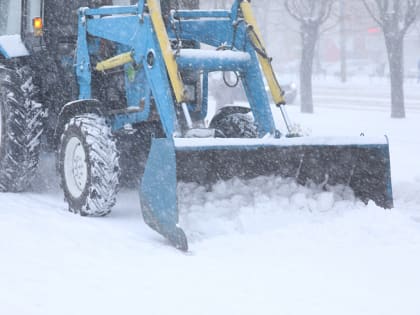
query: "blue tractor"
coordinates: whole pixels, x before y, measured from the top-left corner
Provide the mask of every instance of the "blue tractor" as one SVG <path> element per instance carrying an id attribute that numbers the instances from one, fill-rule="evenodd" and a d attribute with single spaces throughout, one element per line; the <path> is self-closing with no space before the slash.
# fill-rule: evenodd
<path id="1" fill-rule="evenodd" d="M 90 216 L 102 216 L 108 214 L 115 203 L 120 181 L 133 176 L 139 183 L 139 191 L 144 221 L 179 249 L 188 250 L 187 236 L 178 224 L 177 182 L 197 182 L 208 187 L 213 183 L 235 177 L 249 179 L 258 176 L 273 176 L 291 177 L 301 184 L 313 183 L 325 188 L 336 185 L 350 187 L 358 198 L 366 202 L 372 200 L 386 209 L 393 206 L 388 143 L 386 139 L 354 138 L 324 138 L 302 137 L 295 133 L 286 113 L 283 92 L 277 81 L 254 16 L 249 0 L 235 0 L 230 10 L 199 10 L 198 1 L 191 7 L 180 7 L 176 1 L 142 0 L 128 1 L 0 0 L 0 191 L 18 192 L 27 189 L 35 173 L 41 150 L 56 151 L 58 169 L 65 198 L 71 211 Z M 248 101 L 247 106 L 228 106 L 221 108 L 208 122 L 209 76 L 213 72 L 232 72 L 242 85 Z M 272 110 L 281 111 L 282 122 L 275 122 Z M 266 84 L 274 102 L 271 107 L 266 90 Z"/>

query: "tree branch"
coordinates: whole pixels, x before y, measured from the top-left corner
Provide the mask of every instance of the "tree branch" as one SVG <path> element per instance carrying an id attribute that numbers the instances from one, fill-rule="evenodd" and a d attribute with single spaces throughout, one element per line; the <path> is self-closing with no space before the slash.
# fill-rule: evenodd
<path id="1" fill-rule="evenodd" d="M 404 25 L 403 29 L 402 30 L 403 34 L 405 34 L 410 26 L 414 23 L 419 16 L 420 14 L 420 1 L 418 0 L 411 0 L 413 1 L 408 1 L 407 10 L 405 14 Z"/>
<path id="2" fill-rule="evenodd" d="M 376 17 L 373 10 L 369 5 L 367 2 L 367 0 L 362 0 L 362 2 L 372 19 L 383 29 L 384 28 L 384 24 L 383 23 L 380 19 L 381 18 Z M 381 9 L 378 7 L 379 11 Z M 379 4 L 377 5 L 379 6 Z"/>
<path id="3" fill-rule="evenodd" d="M 298 15 L 294 12 L 300 12 L 296 10 L 296 3 L 294 1 L 286 0 L 284 3 L 286 10 L 293 18 L 302 23 L 305 20 L 302 18 L 303 17 Z M 295 4 L 294 11 L 291 6 L 292 5 L 291 3 Z"/>
<path id="4" fill-rule="evenodd" d="M 335 0 L 333 1 L 326 1 L 324 2 L 325 4 L 323 16 L 321 16 L 320 20 L 320 24 L 322 24 L 324 23 L 330 18 L 332 10 Z"/>

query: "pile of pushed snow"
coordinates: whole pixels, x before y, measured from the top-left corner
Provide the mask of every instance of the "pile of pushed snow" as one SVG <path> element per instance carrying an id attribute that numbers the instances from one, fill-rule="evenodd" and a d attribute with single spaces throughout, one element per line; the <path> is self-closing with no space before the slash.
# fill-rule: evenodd
<path id="1" fill-rule="evenodd" d="M 351 189 L 341 186 L 332 187 L 326 190 L 316 186 L 300 186 L 294 180 L 277 177 L 259 177 L 251 180 L 243 180 L 235 178 L 228 181 L 222 181 L 212 186 L 210 190 L 203 186 L 182 183 L 178 185 L 179 208 L 180 214 L 180 224 L 186 232 L 190 240 L 200 240 L 233 233 L 262 233 L 279 229 L 283 226 L 308 219 L 313 219 L 365 206 L 362 202 L 356 199 Z"/>

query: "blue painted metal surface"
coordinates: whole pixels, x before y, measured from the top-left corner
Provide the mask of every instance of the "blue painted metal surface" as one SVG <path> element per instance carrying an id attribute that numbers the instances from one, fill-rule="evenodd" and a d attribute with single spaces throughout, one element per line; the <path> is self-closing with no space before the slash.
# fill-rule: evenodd
<path id="1" fill-rule="evenodd" d="M 173 12 L 173 18 L 178 19 L 190 19 L 211 18 L 231 18 L 231 11 L 225 10 L 215 10 L 211 11 L 203 10 L 178 10 Z"/>
<path id="2" fill-rule="evenodd" d="M 91 73 L 90 56 L 96 52 L 89 48 L 87 34 L 117 43 L 132 51 L 135 64 L 141 65 L 144 71 L 136 71 L 135 77 L 130 80 L 126 77 L 126 91 L 128 107 L 138 106 L 142 100 L 149 106 L 148 97 L 152 94 L 156 102 L 166 135 L 171 137 L 177 128 L 177 122 L 174 103 L 162 56 L 155 34 L 151 32 L 152 26 L 150 18 L 147 14 L 140 19 L 137 14 L 144 8 L 140 0 L 141 10 L 138 6 L 116 7 L 107 7 L 95 9 L 82 8 L 79 12 L 79 32 L 76 69 L 80 90 L 80 99 L 91 99 Z M 242 73 L 242 80 L 261 135 L 275 132 L 275 128 L 256 54 L 248 40 L 243 23 L 235 24 L 231 17 L 236 16 L 236 12 L 228 11 L 178 11 L 177 16 L 182 19 L 172 21 L 179 24 L 180 34 L 174 34 L 172 29 L 168 29 L 169 35 L 175 38 L 177 35 L 184 39 L 190 39 L 218 47 L 227 43 L 240 54 L 248 53 L 250 59 L 209 57 L 197 58 L 181 54 L 177 59 L 179 66 L 184 69 L 212 71 L 237 71 Z M 127 123 L 141 122 L 148 118 L 148 107 L 141 113 L 128 113 L 115 116 L 114 128 L 121 128 Z M 154 60 L 152 65 L 147 64 L 146 55 L 151 53 Z M 133 69 L 133 65 L 127 65 L 125 69 L 126 73 Z M 203 99 L 207 99 L 207 89 L 203 89 Z M 200 19 L 207 16 L 209 19 Z"/>
<path id="3" fill-rule="evenodd" d="M 141 18 L 142 17 L 144 13 L 145 1 L 147 0 L 139 0 L 137 5 L 138 7 L 138 14 Z"/>
<path id="4" fill-rule="evenodd" d="M 176 248 L 186 251 L 188 247 L 187 239 L 182 229 L 178 227 L 177 187 L 176 160 L 175 149 L 174 144 L 172 139 L 153 139 L 151 148 L 143 177 L 140 187 L 140 198 L 143 216 L 145 221 L 148 225 L 168 239 Z"/>
<path id="5" fill-rule="evenodd" d="M 259 131 L 260 136 L 263 136 L 268 133 L 275 135 L 276 129 L 270 106 L 269 100 L 265 88 L 263 78 L 257 58 L 257 56 L 251 45 L 248 42 L 246 48 L 252 59 L 252 61 L 246 72 L 241 76 L 241 80 L 250 105 L 254 116 L 255 121 Z"/>
<path id="6" fill-rule="evenodd" d="M 142 64 L 145 70 L 147 79 L 151 88 L 158 111 L 166 136 L 172 138 L 177 128 L 177 120 L 174 100 L 165 65 L 161 51 L 154 33 L 151 33 L 147 41 L 148 47 L 145 55 L 153 56 L 153 64 L 149 65 L 147 58 L 143 58 Z M 149 25 L 150 29 L 152 28 L 151 22 L 146 15 L 145 20 Z"/>
<path id="7" fill-rule="evenodd" d="M 1 46 L 3 45 L 0 45 L 0 56 L 1 54 L 4 58 L 8 59 L 10 58 L 8 54 L 7 55 L 7 51 Z"/>
<path id="8" fill-rule="evenodd" d="M 79 99 L 91 99 L 91 71 L 90 58 L 88 46 L 87 35 L 86 22 L 86 18 L 84 14 L 85 9 L 81 8 L 83 9 L 79 9 L 78 20 L 78 39 L 76 57 L 76 73 L 77 79 L 79 86 Z"/>
<path id="9" fill-rule="evenodd" d="M 178 66 L 183 70 L 204 70 L 208 72 L 221 71 L 234 71 L 243 72 L 247 70 L 251 62 L 251 57 L 247 54 L 242 52 L 222 51 L 214 51 L 208 52 L 197 49 L 190 49 L 186 50 L 182 50 L 180 54 L 177 57 Z"/>
<path id="10" fill-rule="evenodd" d="M 81 9 L 79 17 L 79 32 L 76 67 L 81 99 L 91 98 L 91 75 L 90 54 L 87 34 L 115 42 L 131 50 L 136 67 L 140 67 L 142 70 L 137 69 L 133 82 L 126 84 L 126 93 L 129 107 L 138 106 L 142 98 L 144 98 L 147 109 L 141 113 L 128 113 L 114 116 L 115 120 L 112 124 L 114 128 L 122 128 L 125 124 L 145 121 L 148 117 L 150 92 L 154 97 L 166 135 L 172 136 L 176 128 L 177 123 L 174 104 L 164 62 L 161 54 L 159 45 L 154 33 L 150 31 L 152 27 L 150 17 L 146 16 L 141 20 L 136 15 L 125 15 L 108 18 L 96 18 L 90 19 L 85 16 L 86 12 L 93 14 L 91 10 Z M 95 9 L 95 15 L 102 15 L 109 13 L 108 9 Z M 149 65 L 145 56 L 149 53 L 153 55 L 153 64 Z"/>

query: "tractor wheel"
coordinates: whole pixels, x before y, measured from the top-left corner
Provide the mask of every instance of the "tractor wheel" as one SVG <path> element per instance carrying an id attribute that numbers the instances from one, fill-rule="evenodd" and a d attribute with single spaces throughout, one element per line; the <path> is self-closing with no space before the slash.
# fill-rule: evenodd
<path id="1" fill-rule="evenodd" d="M 218 133 L 221 137 L 232 138 L 256 138 L 258 135 L 258 131 L 253 118 L 250 113 L 233 112 L 231 113 L 227 113 L 220 115 L 215 119 L 211 122 L 210 127 L 216 129 Z"/>
<path id="2" fill-rule="evenodd" d="M 27 189 L 30 185 L 37 169 L 41 144 L 40 139 L 43 132 L 43 120 L 44 112 L 41 104 L 35 101 L 35 95 L 37 90 L 32 83 L 32 78 L 28 67 L 16 68 L 18 69 L 10 68 L 0 65 L 0 191 L 7 192 L 19 192 Z"/>
<path id="3" fill-rule="evenodd" d="M 61 185 L 64 192 L 65 198 L 69 205 L 69 211 L 79 213 L 84 216 L 105 216 L 110 212 L 115 203 L 119 184 L 119 155 L 110 129 L 104 119 L 94 114 L 86 114 L 72 118 L 66 126 L 62 136 L 58 156 L 58 166 L 61 177 Z"/>

